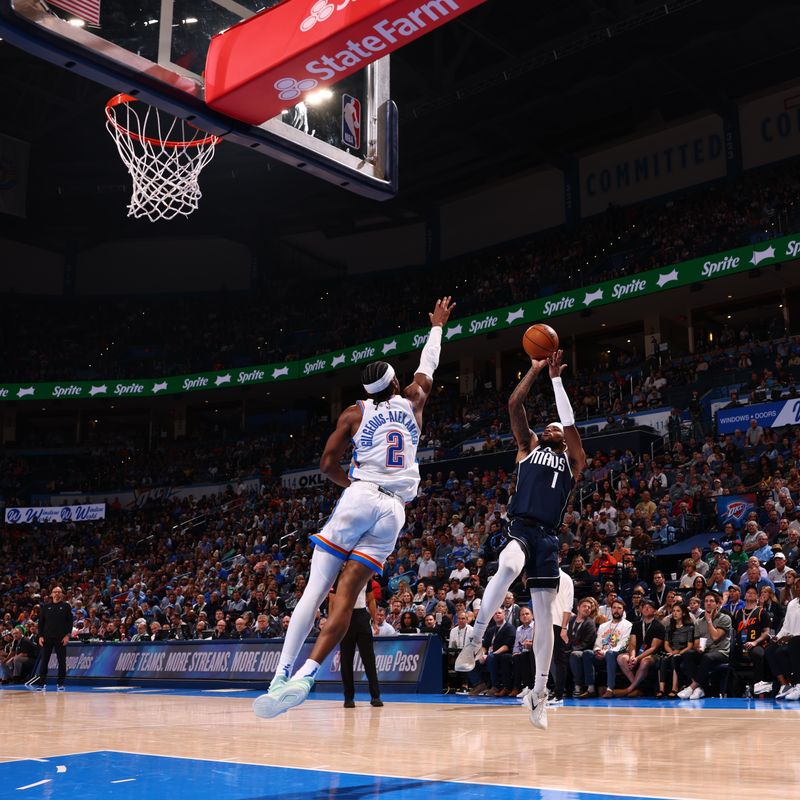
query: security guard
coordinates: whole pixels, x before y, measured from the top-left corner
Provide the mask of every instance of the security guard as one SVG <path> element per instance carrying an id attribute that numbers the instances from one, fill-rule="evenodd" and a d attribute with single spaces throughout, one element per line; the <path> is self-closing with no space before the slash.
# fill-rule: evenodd
<path id="1" fill-rule="evenodd" d="M 58 691 L 63 691 L 66 674 L 66 645 L 71 635 L 73 624 L 72 610 L 69 604 L 64 601 L 64 594 L 62 588 L 57 586 L 51 590 L 51 602 L 43 605 L 40 612 L 39 623 L 39 643 L 42 648 L 39 684 L 36 688 L 45 691 L 50 657 L 54 650 L 58 661 L 58 672 L 57 687 Z"/>

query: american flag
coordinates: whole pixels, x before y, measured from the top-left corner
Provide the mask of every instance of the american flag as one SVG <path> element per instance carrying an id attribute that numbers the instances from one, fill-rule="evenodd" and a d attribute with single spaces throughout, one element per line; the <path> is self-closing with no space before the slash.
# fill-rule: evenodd
<path id="1" fill-rule="evenodd" d="M 101 0 L 46 0 L 50 5 L 55 6 L 94 25 L 100 25 L 100 20 Z"/>

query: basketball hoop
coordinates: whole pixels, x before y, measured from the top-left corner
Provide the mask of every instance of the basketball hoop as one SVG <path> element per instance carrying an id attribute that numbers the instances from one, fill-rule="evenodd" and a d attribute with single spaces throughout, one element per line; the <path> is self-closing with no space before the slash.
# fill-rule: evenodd
<path id="1" fill-rule="evenodd" d="M 203 169 L 212 159 L 221 137 L 206 133 L 180 118 L 174 117 L 170 120 L 155 107 L 143 104 L 141 114 L 136 110 L 137 98 L 126 94 L 118 94 L 106 103 L 107 129 L 114 139 L 121 157 L 133 180 L 133 189 L 127 215 L 137 218 L 147 217 L 150 221 L 169 220 L 179 215 L 188 216 L 197 209 L 202 195 L 199 185 L 199 176 Z"/>

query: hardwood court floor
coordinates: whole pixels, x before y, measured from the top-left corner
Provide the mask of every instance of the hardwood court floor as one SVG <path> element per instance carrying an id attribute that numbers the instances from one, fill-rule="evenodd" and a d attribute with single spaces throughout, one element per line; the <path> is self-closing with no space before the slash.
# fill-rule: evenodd
<path id="1" fill-rule="evenodd" d="M 251 712 L 252 695 L 154 693 L 90 689 L 42 695 L 23 691 L 0 691 L 3 724 L 0 730 L 0 763 L 101 750 L 248 764 L 261 764 L 342 773 L 538 788 L 548 790 L 670 798 L 757 797 L 800 796 L 800 758 L 794 758 L 800 704 L 748 703 L 744 701 L 704 701 L 679 704 L 627 701 L 569 704 L 549 711 L 549 731 L 533 730 L 522 707 L 507 701 L 493 704 L 471 701 L 388 702 L 378 710 L 359 699 L 357 709 L 343 710 L 340 698 L 314 700 L 272 721 L 257 720 Z M 765 781 L 772 774 L 777 782 Z"/>

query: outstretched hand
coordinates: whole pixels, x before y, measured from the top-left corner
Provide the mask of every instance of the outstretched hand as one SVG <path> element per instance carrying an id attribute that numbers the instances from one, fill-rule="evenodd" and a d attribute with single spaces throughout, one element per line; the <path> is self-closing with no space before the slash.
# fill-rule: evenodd
<path id="1" fill-rule="evenodd" d="M 432 326 L 443 326 L 449 319 L 450 315 L 456 304 L 452 300 L 451 296 L 437 300 L 433 313 L 429 313 L 430 322 Z"/>
<path id="2" fill-rule="evenodd" d="M 549 374 L 551 378 L 560 377 L 568 365 L 562 364 L 563 350 L 559 349 L 553 353 L 548 357 L 547 362 L 549 366 Z"/>

